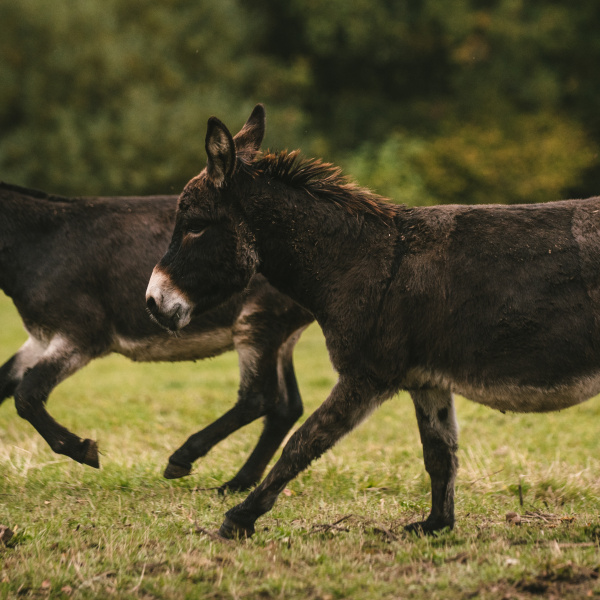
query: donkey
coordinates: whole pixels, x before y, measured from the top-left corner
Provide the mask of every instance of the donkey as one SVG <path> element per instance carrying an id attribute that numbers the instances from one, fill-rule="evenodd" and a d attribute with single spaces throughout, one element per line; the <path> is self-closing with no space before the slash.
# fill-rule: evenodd
<path id="1" fill-rule="evenodd" d="M 454 484 L 457 468 L 457 430 L 453 392 L 502 411 L 539 412 L 563 409 L 600 393 L 600 198 L 514 206 L 441 206 L 414 209 L 395 205 L 347 181 L 334 166 L 300 156 L 298 152 L 259 153 L 265 125 L 264 107 L 257 105 L 241 132 L 247 146 L 236 146 L 227 128 L 216 118 L 210 118 L 206 137 L 207 167 L 187 184 L 179 199 L 174 231 L 168 250 L 153 271 L 146 298 L 152 311 L 172 321 L 174 331 L 186 323 L 181 314 L 207 310 L 244 287 L 255 273 L 262 273 L 272 285 L 308 309 L 320 324 L 339 379 L 326 401 L 310 416 L 285 445 L 281 457 L 263 481 L 240 504 L 229 510 L 219 532 L 225 537 L 251 536 L 257 518 L 269 511 L 286 484 L 390 396 L 407 389 L 414 403 L 426 467 L 432 486 L 432 508 L 427 520 L 407 525 L 408 530 L 428 533 L 454 526 Z"/>
<path id="2" fill-rule="evenodd" d="M 240 471 L 221 489 L 244 490 L 257 482 L 278 447 L 302 412 L 302 403 L 293 369 L 292 352 L 302 330 L 313 320 L 312 315 L 270 286 L 261 274 L 251 279 L 247 291 L 240 290 L 218 306 L 191 320 L 186 330 L 175 336 L 147 318 L 144 294 L 152 268 L 169 244 L 176 208 L 177 196 L 64 198 L 0 183 L 0 287 L 13 299 L 30 338 L 0 369 L 0 403 L 13 394 L 18 414 L 29 421 L 54 451 L 92 467 L 100 467 L 96 441 L 81 439 L 56 422 L 45 409 L 46 399 L 56 385 L 94 359 L 116 351 L 136 361 L 173 361 L 205 359 L 235 348 L 238 352 L 241 378 L 237 404 L 214 423 L 192 436 L 170 458 L 164 474 L 169 479 L 189 474 L 193 462 L 234 431 L 260 417 L 265 417 L 264 428 L 256 447 Z"/>

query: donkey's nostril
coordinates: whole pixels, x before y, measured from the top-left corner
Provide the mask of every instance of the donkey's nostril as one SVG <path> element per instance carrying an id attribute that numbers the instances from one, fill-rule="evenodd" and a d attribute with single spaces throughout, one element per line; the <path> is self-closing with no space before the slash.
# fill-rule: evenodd
<path id="1" fill-rule="evenodd" d="M 173 314 L 172 317 L 174 320 L 178 320 L 181 316 L 182 312 L 182 308 L 181 304 L 177 304 L 176 306 Z"/>
<path id="2" fill-rule="evenodd" d="M 151 312 L 155 312 L 157 309 L 157 304 L 153 296 L 148 296 L 146 300 L 147 307 Z"/>

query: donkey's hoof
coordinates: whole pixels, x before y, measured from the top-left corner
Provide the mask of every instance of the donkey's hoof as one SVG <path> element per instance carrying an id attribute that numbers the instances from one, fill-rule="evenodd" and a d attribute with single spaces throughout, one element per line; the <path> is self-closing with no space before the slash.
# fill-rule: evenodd
<path id="1" fill-rule="evenodd" d="M 241 481 L 234 478 L 231 480 L 226 482 L 216 489 L 220 495 L 224 495 L 229 492 L 237 492 L 249 490 L 255 483 L 250 483 Z"/>
<path id="2" fill-rule="evenodd" d="M 253 526 L 245 527 L 235 522 L 228 517 L 226 517 L 218 532 L 220 537 L 227 539 L 243 539 L 250 538 L 254 534 L 255 530 Z"/>
<path id="3" fill-rule="evenodd" d="M 169 462 L 163 474 L 164 478 L 169 479 L 175 479 L 183 477 L 189 475 L 191 471 L 191 467 L 186 467 Z"/>
<path id="4" fill-rule="evenodd" d="M 81 460 L 79 462 L 88 466 L 99 469 L 100 468 L 99 459 L 98 448 L 97 443 L 93 440 L 87 439 L 83 441 L 82 447 L 83 451 Z"/>
<path id="5" fill-rule="evenodd" d="M 445 523 L 438 521 L 432 521 L 424 520 L 426 521 L 415 522 L 405 526 L 404 531 L 408 533 L 413 533 L 419 535 L 430 535 L 440 533 L 445 530 L 449 531 L 453 529 L 453 524 Z"/>

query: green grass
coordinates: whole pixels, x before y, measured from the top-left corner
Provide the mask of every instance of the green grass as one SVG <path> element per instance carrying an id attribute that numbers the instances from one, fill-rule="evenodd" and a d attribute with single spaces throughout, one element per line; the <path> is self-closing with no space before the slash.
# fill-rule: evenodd
<path id="1" fill-rule="evenodd" d="M 221 414 L 234 402 L 238 383 L 237 356 L 231 353 L 206 362 L 174 364 L 134 364 L 116 355 L 95 362 L 59 386 L 50 398 L 49 408 L 54 417 L 76 433 L 99 440 L 102 466 L 99 472 L 52 453 L 32 427 L 17 416 L 12 399 L 0 406 L 0 523 L 16 531 L 7 547 L 0 542 L 0 598 L 299 598 L 329 600 L 344 598 L 579 598 L 599 595 L 600 479 L 599 435 L 600 405 L 598 398 L 561 413 L 542 415 L 504 415 L 457 398 L 461 440 L 455 531 L 427 539 L 404 535 L 402 526 L 428 512 L 430 496 L 412 404 L 407 394 L 398 395 L 288 486 L 271 512 L 258 521 L 255 538 L 237 543 L 222 541 L 213 536 L 226 510 L 244 497 L 243 493 L 221 497 L 209 489 L 232 476 L 253 447 L 261 428 L 258 422 L 233 435 L 196 464 L 191 477 L 169 482 L 161 477 L 169 454 L 191 434 Z M 294 357 L 307 415 L 323 401 L 335 380 L 318 327 L 311 326 L 300 342 Z M 17 315 L 8 298 L 0 296 L 0 361 L 6 360 L 26 338 Z M 521 516 L 521 525 L 508 524 L 505 515 L 512 510 Z"/>

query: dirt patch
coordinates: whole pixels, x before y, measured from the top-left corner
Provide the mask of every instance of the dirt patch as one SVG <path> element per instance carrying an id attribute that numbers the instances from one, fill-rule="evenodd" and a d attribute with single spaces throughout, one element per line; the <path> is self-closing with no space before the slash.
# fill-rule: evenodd
<path id="1" fill-rule="evenodd" d="M 501 581 L 468 594 L 466 598 L 472 598 L 508 600 L 528 600 L 534 598 L 541 598 L 548 600 L 580 599 L 588 597 L 596 597 L 600 568 L 589 568 L 568 562 L 551 569 L 545 570 L 534 576 L 524 578 L 516 582 Z"/>
<path id="2" fill-rule="evenodd" d="M 14 534 L 14 533 L 9 527 L 2 525 L 0 525 L 0 545 L 7 545 L 9 541 L 10 541 Z"/>

